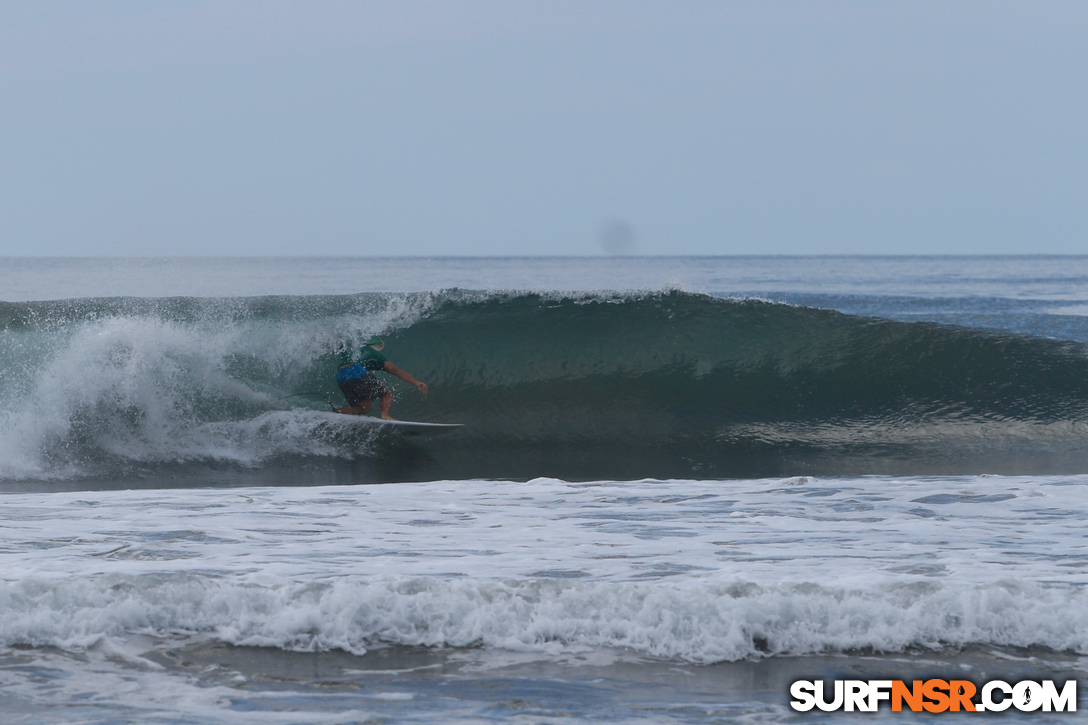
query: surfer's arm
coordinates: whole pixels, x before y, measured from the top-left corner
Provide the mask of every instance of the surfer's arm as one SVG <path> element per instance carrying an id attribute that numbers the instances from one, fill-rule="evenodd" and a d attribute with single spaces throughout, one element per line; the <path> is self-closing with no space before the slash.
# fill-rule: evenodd
<path id="1" fill-rule="evenodd" d="M 428 386 L 424 383 L 418 381 L 408 372 L 399 368 L 387 360 L 384 365 L 384 370 L 389 373 L 405 381 L 419 389 L 423 393 L 428 393 Z"/>

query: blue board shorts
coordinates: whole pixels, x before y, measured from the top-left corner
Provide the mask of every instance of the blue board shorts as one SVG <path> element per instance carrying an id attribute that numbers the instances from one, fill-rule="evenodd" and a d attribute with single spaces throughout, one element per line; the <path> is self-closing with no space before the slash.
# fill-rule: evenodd
<path id="1" fill-rule="evenodd" d="M 365 401 L 372 400 L 380 396 L 385 387 L 379 379 L 361 365 L 356 364 L 339 369 L 337 373 L 337 380 L 338 386 L 345 397 L 350 407 L 356 407 Z"/>

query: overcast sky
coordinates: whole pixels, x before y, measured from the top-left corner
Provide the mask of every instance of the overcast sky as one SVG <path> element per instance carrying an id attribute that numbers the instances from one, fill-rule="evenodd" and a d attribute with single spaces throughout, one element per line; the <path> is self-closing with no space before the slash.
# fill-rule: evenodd
<path id="1" fill-rule="evenodd" d="M 0 0 L 0 255 L 486 255 L 638 253 L 649 254 L 1088 253 L 1088 2 L 912 1 L 867 2 L 560 0 L 452 0 L 32 2 Z"/>

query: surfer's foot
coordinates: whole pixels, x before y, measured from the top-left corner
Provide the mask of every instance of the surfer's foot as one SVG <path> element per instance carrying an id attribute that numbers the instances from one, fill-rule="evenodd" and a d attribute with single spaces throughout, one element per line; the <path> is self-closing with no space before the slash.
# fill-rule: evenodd
<path id="1" fill-rule="evenodd" d="M 382 414 L 381 418 L 384 420 L 395 421 L 399 420 L 397 419 L 396 419 L 387 414 Z"/>
<path id="2" fill-rule="evenodd" d="M 359 416 L 364 415 L 369 411 L 361 407 L 344 406 L 333 411 L 334 412 L 348 415 Z"/>

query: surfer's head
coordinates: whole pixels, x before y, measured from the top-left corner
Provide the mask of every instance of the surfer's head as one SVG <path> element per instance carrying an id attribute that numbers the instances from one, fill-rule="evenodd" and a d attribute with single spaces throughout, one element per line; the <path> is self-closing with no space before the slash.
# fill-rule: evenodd
<path id="1" fill-rule="evenodd" d="M 384 347 L 384 340 L 376 336 L 372 336 L 366 341 L 365 345 L 371 347 L 377 351 L 381 351 Z"/>

